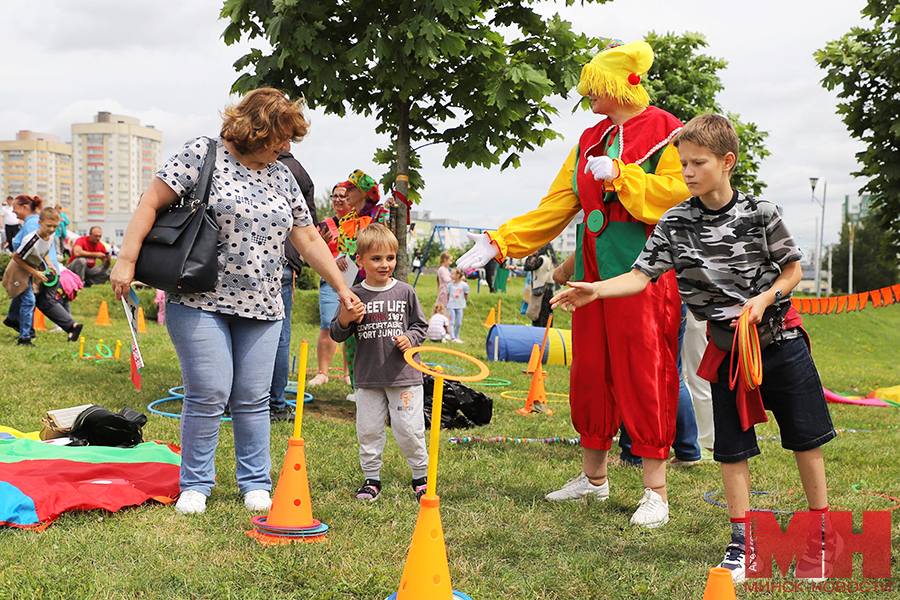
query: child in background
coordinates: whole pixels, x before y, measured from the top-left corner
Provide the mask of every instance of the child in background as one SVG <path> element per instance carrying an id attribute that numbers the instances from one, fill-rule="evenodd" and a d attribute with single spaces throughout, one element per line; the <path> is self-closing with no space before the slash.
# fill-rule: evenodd
<path id="1" fill-rule="evenodd" d="M 381 224 L 373 223 L 361 231 L 357 239 L 357 260 L 366 273 L 365 280 L 351 289 L 362 300 L 351 309 L 343 305 L 331 323 L 330 332 L 333 340 L 340 343 L 355 335 L 358 347 L 354 360 L 354 377 L 360 462 L 365 480 L 356 493 L 356 499 L 375 500 L 382 489 L 381 477 L 382 456 L 386 440 L 385 421 L 389 414 L 394 436 L 412 471 L 412 487 L 418 499 L 425 493 L 428 459 L 425 441 L 423 377 L 421 373 L 407 364 L 403 356 L 404 351 L 421 344 L 425 337 L 427 325 L 420 303 L 412 286 L 392 278 L 399 244 L 392 232 Z"/>
<path id="2" fill-rule="evenodd" d="M 459 337 L 463 315 L 470 289 L 468 283 L 463 279 L 464 273 L 461 269 L 454 268 L 451 274 L 452 280 L 447 287 L 447 291 L 449 299 L 447 306 L 452 329 L 451 334 L 452 341 L 458 343 L 464 343 Z"/>
<path id="3" fill-rule="evenodd" d="M 430 341 L 439 342 L 448 341 L 452 339 L 450 327 L 450 322 L 448 318 L 444 313 L 445 309 L 443 305 L 439 303 L 435 303 L 433 307 L 433 313 L 428 322 L 428 326 L 426 336 Z"/>
<path id="4" fill-rule="evenodd" d="M 452 259 L 452 255 L 448 252 L 444 251 L 440 256 L 439 266 L 437 272 L 437 277 L 438 291 L 437 302 L 446 307 L 449 299 L 447 291 L 447 287 L 452 280 L 450 266 Z"/>
<path id="5" fill-rule="evenodd" d="M 22 307 L 36 306 L 48 318 L 67 332 L 69 341 L 77 341 L 84 324 L 74 322 L 68 313 L 56 300 L 56 286 L 47 286 L 43 284 L 54 279 L 57 275 L 57 269 L 49 263 L 48 256 L 55 244 L 54 235 L 59 223 L 59 215 L 54 208 L 45 208 L 40 211 L 38 229 L 24 236 L 12 258 L 15 264 L 10 272 L 4 274 L 4 286 L 13 279 L 17 279 L 6 288 L 15 290 L 7 321 L 17 321 L 19 328 L 18 345 L 33 346 L 31 331 L 33 320 L 33 310 L 22 311 Z M 37 285 L 36 295 L 33 285 Z"/>
<path id="6" fill-rule="evenodd" d="M 801 278 L 800 251 L 773 204 L 732 189 L 729 179 L 738 157 L 739 142 L 731 122 L 723 116 L 707 114 L 692 119 L 672 140 L 678 149 L 684 181 L 695 196 L 665 212 L 630 272 L 599 282 L 573 282 L 552 300 L 553 306 L 578 307 L 599 298 L 620 298 L 640 293 L 652 281 L 674 268 L 681 299 L 698 319 L 708 321 L 712 339 L 708 344 L 698 373 L 711 383 L 715 432 L 714 457 L 720 464 L 731 524 L 731 539 L 720 567 L 729 569 L 736 584 L 746 577 L 748 547 L 752 542 L 749 516 L 751 483 L 748 459 L 760 453 L 753 425 L 767 421 L 762 401 L 771 409 L 779 425 L 783 448 L 793 450 L 811 517 L 805 553 L 797 561 L 794 577 L 813 580 L 828 576 L 843 543 L 830 524 L 825 468 L 821 446 L 836 436 L 801 320 L 790 304 L 790 294 Z M 762 365 L 762 383 L 754 390 L 728 386 L 732 344 L 739 316 L 748 312 L 750 324 L 758 324 Z"/>

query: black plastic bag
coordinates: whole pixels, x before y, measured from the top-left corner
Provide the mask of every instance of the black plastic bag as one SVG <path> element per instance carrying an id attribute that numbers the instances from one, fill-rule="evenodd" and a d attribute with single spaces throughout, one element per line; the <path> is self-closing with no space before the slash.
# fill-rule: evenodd
<path id="1" fill-rule="evenodd" d="M 469 428 L 490 423 L 492 416 L 493 400 L 483 393 L 465 386 L 460 383 L 444 380 L 444 386 L 442 404 L 441 429 L 450 429 Z M 434 378 L 426 373 L 423 384 L 425 400 L 424 413 L 426 427 L 430 427 L 434 385 Z"/>
<path id="2" fill-rule="evenodd" d="M 122 447 L 132 447 L 143 442 L 142 427 L 147 421 L 147 416 L 133 409 L 127 407 L 116 413 L 101 406 L 94 405 L 81 412 L 75 420 L 69 435 L 73 446 L 81 446 L 88 445 Z"/>

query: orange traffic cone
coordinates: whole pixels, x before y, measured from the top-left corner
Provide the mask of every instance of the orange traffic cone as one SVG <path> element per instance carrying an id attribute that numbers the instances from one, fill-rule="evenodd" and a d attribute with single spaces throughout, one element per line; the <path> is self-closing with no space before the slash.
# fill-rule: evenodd
<path id="1" fill-rule="evenodd" d="M 490 328 L 496 323 L 495 310 L 494 308 L 491 308 L 489 313 L 483 325 L 484 326 Z"/>
<path id="2" fill-rule="evenodd" d="M 542 357 L 540 347 L 538 344 L 534 344 L 530 358 L 527 366 L 523 373 L 528 375 L 532 375 L 537 368 L 540 368 L 542 361 Z"/>
<path id="3" fill-rule="evenodd" d="M 702 600 L 736 600 L 736 596 L 733 582 L 730 570 L 720 567 L 712 567 L 710 571 Z"/>
<path id="4" fill-rule="evenodd" d="M 542 368 L 536 368 L 533 374 L 531 383 L 524 407 L 515 411 L 523 415 L 526 415 L 532 412 L 540 412 L 550 415 L 554 414 L 549 409 L 547 403 L 547 398 L 543 382 L 544 374 Z"/>
<path id="5" fill-rule="evenodd" d="M 304 440 L 291 437 L 288 449 L 269 513 L 265 518 L 257 517 L 251 520 L 256 530 L 248 531 L 247 535 L 256 539 L 265 545 L 290 543 L 296 541 L 310 543 L 326 541 L 324 534 L 329 527 L 313 519 L 304 447 Z"/>
<path id="6" fill-rule="evenodd" d="M 147 330 L 144 317 L 143 308 L 139 306 L 138 308 L 137 321 L 137 333 L 147 333 Z"/>
<path id="7" fill-rule="evenodd" d="M 97 319 L 94 325 L 111 325 L 108 309 L 107 302 L 102 300 L 98 313 Z"/>
<path id="8" fill-rule="evenodd" d="M 37 331 L 47 331 L 45 324 L 45 318 L 43 313 L 39 309 L 35 308 L 33 315 L 33 329 Z"/>
<path id="9" fill-rule="evenodd" d="M 438 496 L 426 496 L 420 500 L 420 508 L 409 551 L 397 594 L 390 596 L 399 600 L 452 600 L 454 596 L 451 583 L 445 543 L 439 509 L 440 500 Z"/>

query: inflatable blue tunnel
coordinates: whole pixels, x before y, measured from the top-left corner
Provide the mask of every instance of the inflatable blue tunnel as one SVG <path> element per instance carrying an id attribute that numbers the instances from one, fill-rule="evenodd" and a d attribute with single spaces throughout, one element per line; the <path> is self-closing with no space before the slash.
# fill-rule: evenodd
<path id="1" fill-rule="evenodd" d="M 545 328 L 525 325 L 512 325 L 494 324 L 489 331 L 486 340 L 486 352 L 488 361 L 506 361 L 528 363 L 534 345 L 542 345 Z M 547 344 L 542 359 L 542 364 L 548 364 L 569 366 L 572 360 L 571 330 L 551 328 L 549 332 Z"/>

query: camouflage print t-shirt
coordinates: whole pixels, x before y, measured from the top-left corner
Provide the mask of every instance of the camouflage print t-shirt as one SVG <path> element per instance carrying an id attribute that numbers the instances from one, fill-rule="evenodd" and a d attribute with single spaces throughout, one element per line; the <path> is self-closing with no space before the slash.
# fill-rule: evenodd
<path id="1" fill-rule="evenodd" d="M 633 266 L 654 280 L 670 269 L 675 269 L 679 292 L 684 302 L 697 318 L 703 320 L 730 320 L 736 317 L 747 300 L 769 289 L 781 272 L 781 266 L 801 259 L 801 253 L 773 203 L 736 191 L 730 203 L 718 210 L 707 209 L 698 198 L 694 197 L 670 209 L 663 215 Z"/>

